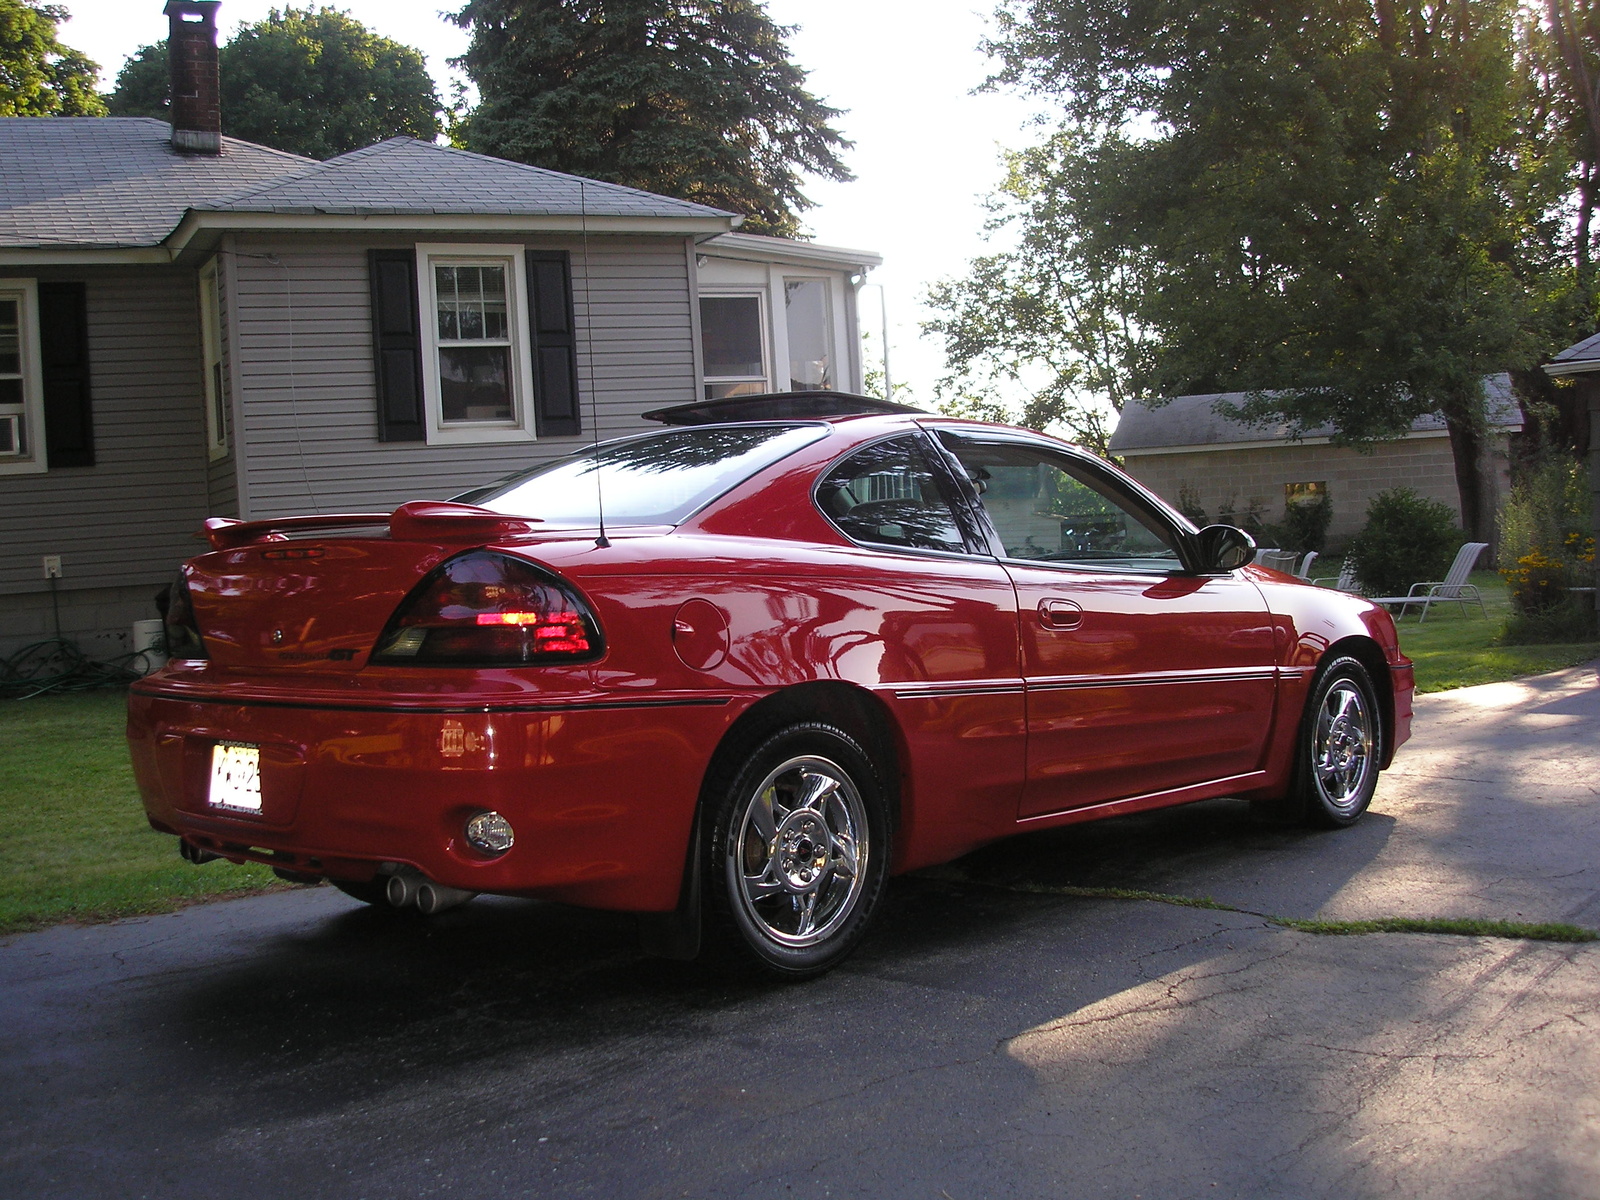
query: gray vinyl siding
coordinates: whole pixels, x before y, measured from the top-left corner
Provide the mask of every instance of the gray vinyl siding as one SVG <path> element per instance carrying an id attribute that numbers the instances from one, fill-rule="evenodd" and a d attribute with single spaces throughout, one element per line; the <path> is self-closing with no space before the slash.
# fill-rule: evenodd
<path id="1" fill-rule="evenodd" d="M 49 603 L 40 560 L 47 554 L 61 554 L 64 568 L 63 592 L 165 583 L 180 562 L 200 549 L 192 536 L 208 511 L 207 479 L 196 276 L 192 268 L 141 267 L 8 269 L 8 274 L 46 280 L 78 280 L 87 282 L 88 330 L 96 466 L 0 477 L 0 593 L 20 597 L 6 606 L 14 615 L 31 604 Z"/>
<path id="2" fill-rule="evenodd" d="M 683 237 L 591 238 L 587 251 L 578 239 L 528 239 L 529 248 L 568 250 L 573 264 L 583 435 L 503 444 L 441 445 L 378 442 L 367 255 L 369 247 L 411 247 L 412 240 L 391 239 L 351 245 L 349 239 L 277 238 L 233 242 L 239 382 L 245 441 L 248 515 L 254 518 L 309 511 L 386 511 L 411 498 L 441 498 L 583 445 L 594 437 L 596 411 L 601 438 L 644 427 L 639 414 L 654 407 L 691 401 L 697 393 L 688 245 Z M 510 241 L 506 238 L 428 238 L 430 242 Z"/>

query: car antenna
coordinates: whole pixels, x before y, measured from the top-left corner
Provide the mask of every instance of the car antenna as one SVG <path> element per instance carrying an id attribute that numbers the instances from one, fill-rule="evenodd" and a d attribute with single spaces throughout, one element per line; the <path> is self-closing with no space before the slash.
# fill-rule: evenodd
<path id="1" fill-rule="evenodd" d="M 608 548 L 611 544 L 606 534 L 601 463 L 598 453 L 600 438 L 597 398 L 594 393 L 596 385 L 593 357 L 593 313 L 590 294 L 590 266 L 586 195 L 586 181 L 580 177 L 580 215 L 582 239 L 583 293 L 585 313 L 585 342 L 589 381 L 591 418 L 593 433 L 594 463 L 599 531 L 595 542 L 596 548 Z"/>

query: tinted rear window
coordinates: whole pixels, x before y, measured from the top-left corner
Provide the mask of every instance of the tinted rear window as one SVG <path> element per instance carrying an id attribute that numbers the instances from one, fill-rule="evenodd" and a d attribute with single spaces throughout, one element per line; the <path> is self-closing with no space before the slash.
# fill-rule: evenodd
<path id="1" fill-rule="evenodd" d="M 602 492 L 606 522 L 615 524 L 676 525 L 717 496 L 786 456 L 827 435 L 825 426 L 764 424 L 743 426 L 712 426 L 676 429 L 591 449 L 532 470 L 470 501 L 476 505 L 506 514 L 537 517 L 552 525 L 588 526 L 597 523 Z"/>

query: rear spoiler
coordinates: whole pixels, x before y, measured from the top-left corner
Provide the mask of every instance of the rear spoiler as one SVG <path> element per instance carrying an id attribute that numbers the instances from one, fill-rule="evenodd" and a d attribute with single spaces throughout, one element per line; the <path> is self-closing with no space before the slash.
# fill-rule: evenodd
<path id="1" fill-rule="evenodd" d="M 322 530 L 387 527 L 388 536 L 393 540 L 435 542 L 479 542 L 506 536 L 530 533 L 541 518 L 513 517 L 475 506 L 431 501 L 412 501 L 389 513 L 328 514 L 241 521 L 225 518 L 208 518 L 198 535 L 218 551 L 260 543 L 285 541 L 293 534 L 304 534 Z"/>

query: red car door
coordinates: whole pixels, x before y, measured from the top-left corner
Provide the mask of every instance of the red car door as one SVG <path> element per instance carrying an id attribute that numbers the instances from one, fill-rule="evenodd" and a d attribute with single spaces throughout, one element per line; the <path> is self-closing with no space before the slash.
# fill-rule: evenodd
<path id="1" fill-rule="evenodd" d="M 1026 692 L 1027 760 L 1021 816 L 1039 815 L 1246 774 L 1260 768 L 1273 712 L 1276 682 L 1274 633 L 1261 592 L 1238 572 L 1201 575 L 1185 572 L 1177 548 L 1184 533 L 1110 470 L 1090 459 L 1038 443 L 944 433 L 942 438 L 973 482 L 1016 590 Z"/>

